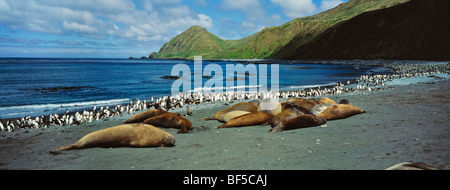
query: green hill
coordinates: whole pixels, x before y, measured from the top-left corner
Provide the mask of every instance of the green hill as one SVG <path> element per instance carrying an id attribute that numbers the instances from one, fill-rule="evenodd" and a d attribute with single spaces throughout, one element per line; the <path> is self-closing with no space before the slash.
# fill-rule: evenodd
<path id="1" fill-rule="evenodd" d="M 275 58 L 286 59 L 371 59 L 410 60 L 450 60 L 449 13 L 449 1 L 445 0 L 414 0 L 393 7 L 367 12 L 335 25 L 331 27 L 306 44 L 298 45 L 297 41 L 293 40 L 287 45 L 280 50 L 280 54 Z"/>
<path id="2" fill-rule="evenodd" d="M 193 56 L 200 55 L 207 59 L 226 59 L 273 58 L 284 57 L 293 53 L 291 51 L 310 41 L 327 29 L 333 26 L 337 23 L 347 20 L 364 12 L 390 7 L 409 0 L 351 0 L 332 9 L 313 16 L 297 18 L 280 26 L 266 28 L 255 34 L 239 40 L 227 40 L 221 39 L 200 26 L 194 26 L 182 33 L 178 35 L 162 46 L 159 52 L 153 55 L 153 58 L 181 58 L 192 59 Z"/>

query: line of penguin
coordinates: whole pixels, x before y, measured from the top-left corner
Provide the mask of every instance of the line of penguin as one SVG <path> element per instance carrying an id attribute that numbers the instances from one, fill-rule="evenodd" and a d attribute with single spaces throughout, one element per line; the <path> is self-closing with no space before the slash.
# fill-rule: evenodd
<path id="1" fill-rule="evenodd" d="M 387 82 L 395 79 L 407 77 L 421 76 L 439 73 L 443 73 L 447 74 L 450 69 L 450 63 L 445 64 L 432 65 L 412 64 L 395 64 L 383 65 L 383 67 L 391 68 L 396 74 L 361 75 L 361 77 L 353 81 L 340 82 L 333 86 L 328 88 L 311 88 L 297 91 L 273 92 L 245 93 L 196 93 L 172 96 L 166 96 L 154 99 L 152 96 L 150 101 L 142 100 L 137 99 L 134 103 L 131 99 L 130 103 L 124 106 L 117 104 L 113 110 L 109 106 L 101 107 L 97 110 L 96 106 L 91 110 L 78 111 L 72 115 L 68 110 L 63 115 L 51 114 L 47 117 L 43 116 L 34 118 L 27 116 L 13 121 L 9 120 L 5 122 L 0 119 L 0 131 L 12 131 L 18 129 L 41 128 L 46 128 L 50 126 L 58 126 L 88 124 L 96 120 L 101 120 L 117 116 L 121 116 L 125 113 L 132 115 L 136 112 L 143 110 L 154 108 L 156 109 L 161 108 L 168 110 L 175 108 L 182 108 L 186 105 L 194 104 L 199 104 L 207 102 L 217 102 L 262 99 L 272 99 L 277 97 L 282 99 L 291 98 L 301 98 L 317 96 L 322 96 L 345 93 L 349 92 L 364 91 L 383 90 L 384 88 L 374 88 L 380 86 L 385 86 Z M 344 86 L 356 83 L 355 89 Z"/>

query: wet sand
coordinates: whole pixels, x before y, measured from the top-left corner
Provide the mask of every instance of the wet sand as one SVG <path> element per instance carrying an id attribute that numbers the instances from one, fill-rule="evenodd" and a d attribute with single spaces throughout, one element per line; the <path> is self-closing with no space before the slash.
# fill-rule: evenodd
<path id="1" fill-rule="evenodd" d="M 441 78 L 429 78 L 429 82 L 417 82 L 412 78 L 413 84 L 405 85 L 392 84 L 393 90 L 383 85 L 384 91 L 359 92 L 328 96 L 337 102 L 342 99 L 348 99 L 353 104 L 369 112 L 341 120 L 328 121 L 325 126 L 284 131 L 277 133 L 267 133 L 271 125 L 218 129 L 213 128 L 222 124 L 217 121 L 200 121 L 200 119 L 211 116 L 216 112 L 229 106 L 219 103 L 205 103 L 199 106 L 190 106 L 193 116 L 185 117 L 193 123 L 195 130 L 186 134 L 177 134 L 178 129 L 164 129 L 176 137 L 176 147 L 146 148 L 95 148 L 57 152 L 52 152 L 54 148 L 73 143 L 90 132 L 119 125 L 129 118 L 128 113 L 123 116 L 110 118 L 105 121 L 96 121 L 86 125 L 57 127 L 53 126 L 46 129 L 23 129 L 10 132 L 0 132 L 0 169 L 27 169 L 52 170 L 67 169 L 96 170 L 100 169 L 135 170 L 143 169 L 150 170 L 263 170 L 380 170 L 405 161 L 422 162 L 445 169 L 450 169 L 450 126 L 447 122 L 450 111 L 450 82 Z M 186 109 L 182 109 L 177 112 L 184 113 Z"/>

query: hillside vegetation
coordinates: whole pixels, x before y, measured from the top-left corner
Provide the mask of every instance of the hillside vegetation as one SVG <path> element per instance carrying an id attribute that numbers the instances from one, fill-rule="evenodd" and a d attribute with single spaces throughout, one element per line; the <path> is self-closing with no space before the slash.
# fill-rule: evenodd
<path id="1" fill-rule="evenodd" d="M 272 56 L 273 58 L 284 59 L 366 59 L 414 60 L 450 60 L 449 0 L 415 0 L 402 4 L 384 9 L 367 12 L 352 18 L 344 22 L 334 25 L 309 42 L 300 45 L 296 38 L 283 47 L 278 54 Z"/>
<path id="2" fill-rule="evenodd" d="M 238 59 L 261 58 L 276 58 L 287 57 L 292 54 L 295 49 L 307 43 L 329 28 L 336 24 L 354 17 L 364 12 L 387 8 L 402 3 L 409 1 L 407 0 L 351 0 L 329 10 L 312 16 L 297 18 L 280 26 L 268 27 L 257 33 L 242 39 L 236 40 L 227 40 L 221 39 L 200 26 L 192 26 L 184 32 L 178 35 L 162 46 L 159 52 L 152 54 L 154 58 L 172 58 L 193 59 L 193 56 L 201 55 L 206 59 Z"/>

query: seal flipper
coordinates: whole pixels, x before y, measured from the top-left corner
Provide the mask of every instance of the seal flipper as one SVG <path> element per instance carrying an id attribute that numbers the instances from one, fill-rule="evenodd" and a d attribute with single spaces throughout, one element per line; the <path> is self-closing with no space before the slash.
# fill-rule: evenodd
<path id="1" fill-rule="evenodd" d="M 58 151 L 67 150 L 78 149 L 81 147 L 76 143 L 73 144 L 65 145 L 58 148 L 54 149 L 54 151 Z"/>
<path id="2" fill-rule="evenodd" d="M 214 128 L 225 128 L 226 126 L 226 124 L 221 125 Z"/>
<path id="3" fill-rule="evenodd" d="M 218 120 L 213 116 L 210 117 L 201 119 L 200 118 L 201 121 L 208 120 Z"/>

